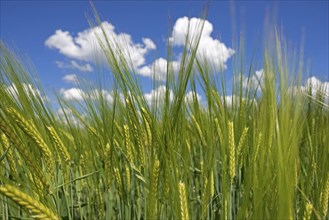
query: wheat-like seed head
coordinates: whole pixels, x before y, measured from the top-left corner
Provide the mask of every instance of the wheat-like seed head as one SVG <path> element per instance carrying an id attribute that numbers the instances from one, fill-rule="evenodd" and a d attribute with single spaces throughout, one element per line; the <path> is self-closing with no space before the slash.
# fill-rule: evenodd
<path id="1" fill-rule="evenodd" d="M 215 120 L 215 122 L 217 133 L 217 134 L 219 138 L 220 144 L 223 144 L 223 139 L 224 141 L 222 133 L 219 123 L 219 122 L 217 118 L 215 118 L 214 122 Z"/>
<path id="2" fill-rule="evenodd" d="M 242 148 L 244 144 L 249 128 L 247 127 L 245 127 L 243 131 L 238 144 L 238 149 L 237 147 L 238 151 L 237 150 L 238 154 L 238 158 L 240 158 L 240 162 L 239 163 L 241 168 L 242 164 L 242 158 L 243 154 L 242 156 L 243 153 Z"/>
<path id="3" fill-rule="evenodd" d="M 129 129 L 128 125 L 124 125 L 124 129 L 125 143 L 126 148 L 127 158 L 129 162 L 129 163 L 133 163 L 133 155 L 132 148 L 133 146 L 131 142 L 130 136 Z"/>
<path id="4" fill-rule="evenodd" d="M 137 152 L 138 150 L 140 164 L 143 166 L 145 165 L 145 153 L 143 145 L 141 141 L 141 140 L 138 128 L 137 129 L 137 125 L 134 124 L 133 129 L 134 135 L 137 142 Z"/>
<path id="5" fill-rule="evenodd" d="M 321 195 L 322 212 L 323 217 L 325 217 L 327 215 L 328 209 L 329 192 L 329 172 L 327 175 L 327 178 L 324 186 L 321 193 L 322 197 Z"/>
<path id="6" fill-rule="evenodd" d="M 45 162 L 47 166 L 47 170 L 48 170 L 51 176 L 53 176 L 52 166 L 53 164 L 52 153 L 40 135 L 35 128 L 34 124 L 30 123 L 21 116 L 20 113 L 13 108 L 8 108 L 7 111 L 11 116 L 17 123 L 20 128 L 29 136 L 33 139 L 43 154 L 45 158 Z"/>
<path id="7" fill-rule="evenodd" d="M 304 214 L 303 219 L 304 220 L 310 220 L 310 219 L 312 212 L 313 208 L 312 204 L 308 202 L 306 205 Z"/>
<path id="8" fill-rule="evenodd" d="M 114 172 L 115 180 L 118 190 L 118 192 L 121 196 L 122 192 L 122 184 L 120 172 L 118 168 L 116 168 L 118 167 L 114 168 Z"/>
<path id="9" fill-rule="evenodd" d="M 205 218 L 207 211 L 208 201 L 209 197 L 208 199 L 209 192 L 208 194 L 209 191 L 207 190 L 209 182 L 207 178 L 205 176 L 203 182 L 202 194 L 202 198 L 201 200 L 202 202 L 201 207 L 202 205 L 201 211 L 202 209 L 202 218 Z"/>
<path id="10" fill-rule="evenodd" d="M 12 174 L 15 179 L 18 177 L 18 172 L 16 168 L 14 156 L 11 148 L 7 151 L 7 155 L 6 155 L 10 170 Z M 9 140 L 8 139 L 4 133 L 2 133 L 1 136 L 1 140 L 3 145 L 5 149 L 8 149 L 10 146 Z"/>
<path id="11" fill-rule="evenodd" d="M 150 175 L 150 191 L 149 195 L 150 197 L 149 202 L 150 200 L 149 209 L 149 217 L 150 219 L 154 219 L 156 218 L 157 210 L 157 193 L 158 183 L 158 179 L 160 168 L 160 161 L 157 159 L 155 159 L 153 165 L 152 171 Z"/>
<path id="12" fill-rule="evenodd" d="M 111 183 L 110 166 L 111 150 L 111 145 L 108 143 L 107 142 L 105 149 L 105 168 L 106 180 L 106 184 L 108 188 L 110 187 Z"/>
<path id="13" fill-rule="evenodd" d="M 211 171 L 210 178 L 210 184 L 209 182 L 210 186 L 210 196 L 213 197 L 215 193 L 215 190 L 214 185 L 215 187 L 214 180 L 214 171 Z"/>
<path id="14" fill-rule="evenodd" d="M 54 214 L 51 210 L 41 203 L 21 191 L 15 187 L 8 185 L 2 185 L 4 186 L 0 186 L 0 192 L 14 201 L 22 207 L 29 211 L 32 215 L 33 218 L 38 219 L 40 219 L 59 220 L 58 216 Z"/>
<path id="15" fill-rule="evenodd" d="M 201 140 L 201 144 L 204 146 L 206 146 L 206 141 L 200 126 L 195 117 L 194 116 L 193 114 L 191 117 L 192 121 L 195 126 L 197 130 L 197 132 L 199 136 L 199 137 Z"/>
<path id="16" fill-rule="evenodd" d="M 48 126 L 47 128 L 51 135 L 61 155 L 64 159 L 67 164 L 69 164 L 70 160 L 71 160 L 70 155 L 67 150 L 67 149 L 60 138 L 56 131 L 52 126 Z"/>
<path id="17" fill-rule="evenodd" d="M 17 137 L 15 133 L 0 117 L 0 130 L 2 130 L 6 136 L 15 147 L 19 153 L 24 159 L 28 165 L 31 171 L 32 170 L 33 170 L 38 180 L 42 182 L 43 188 L 47 188 L 48 186 L 48 184 L 42 172 L 40 167 L 35 163 L 35 161 L 31 155 L 29 151 L 27 151 L 25 147 Z M 20 163 L 20 161 L 17 162 Z"/>
<path id="18" fill-rule="evenodd" d="M 152 144 L 152 132 L 151 128 L 152 124 L 152 121 L 146 109 L 142 107 L 141 110 L 144 123 L 146 128 L 146 132 L 147 138 L 145 141 L 145 145 L 148 147 L 150 147 Z"/>
<path id="19" fill-rule="evenodd" d="M 165 166 L 165 172 L 164 170 L 165 177 L 164 190 L 163 188 L 164 194 L 164 198 L 168 198 L 169 196 L 169 191 L 170 191 L 169 187 L 170 175 L 171 175 L 170 173 L 172 169 L 171 168 L 171 163 L 168 159 L 167 162 Z"/>
<path id="20" fill-rule="evenodd" d="M 188 204 L 186 190 L 185 184 L 182 182 L 180 182 L 179 185 L 179 194 L 181 210 L 181 219 L 184 220 L 189 220 Z"/>

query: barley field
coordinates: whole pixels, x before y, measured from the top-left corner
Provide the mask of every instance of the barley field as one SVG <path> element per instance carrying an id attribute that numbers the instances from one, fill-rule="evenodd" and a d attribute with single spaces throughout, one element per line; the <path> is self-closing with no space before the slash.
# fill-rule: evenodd
<path id="1" fill-rule="evenodd" d="M 329 175 L 329 87 L 302 86 L 301 79 L 306 73 L 302 59 L 292 62 L 283 37 L 275 30 L 270 46 L 263 50 L 263 77 L 255 81 L 253 62 L 246 64 L 247 70 L 242 69 L 243 49 L 236 55 L 232 91 L 228 91 L 225 73 L 211 74 L 211 67 L 196 54 L 202 30 L 202 21 L 198 29 L 185 46 L 178 72 L 174 71 L 172 66 L 168 64 L 163 96 L 154 98 L 151 104 L 146 101 L 140 84 L 119 44 L 112 42 L 105 32 L 99 35 L 99 43 L 107 59 L 109 70 L 101 73 L 99 83 L 93 84 L 81 80 L 78 85 L 86 91 L 83 101 L 69 102 L 58 95 L 56 101 L 60 107 L 60 114 L 50 103 L 34 73 L 20 56 L 5 43 L 1 41 L 0 110 L 0 219 L 201 219 L 328 219 Z M 102 91 L 103 89 L 111 89 L 111 102 Z M 197 89 L 202 89 L 205 98 L 201 101 L 197 96 Z M 168 61 L 172 55 L 170 42 L 168 38 Z M 99 25 L 97 14 L 91 25 Z M 192 91 L 188 99 L 186 91 Z"/>

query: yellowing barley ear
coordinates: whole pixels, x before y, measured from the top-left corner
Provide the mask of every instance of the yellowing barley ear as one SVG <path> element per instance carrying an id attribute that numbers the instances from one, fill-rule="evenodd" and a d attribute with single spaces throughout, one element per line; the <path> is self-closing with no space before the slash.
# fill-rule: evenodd
<path id="1" fill-rule="evenodd" d="M 145 165 L 145 154 L 144 147 L 141 140 L 139 130 L 137 126 L 135 125 L 134 124 L 133 129 L 134 135 L 137 142 L 137 148 L 139 159 L 139 164 L 143 166 Z"/>
<path id="2" fill-rule="evenodd" d="M 53 213 L 50 209 L 38 201 L 29 196 L 18 189 L 17 188 L 10 185 L 2 185 L 4 186 L 0 186 L 0 193 L 1 193 L 14 201 L 19 205 L 24 208 L 32 214 L 34 219 L 44 219 L 55 220 L 59 220 L 59 217 Z"/>
<path id="3" fill-rule="evenodd" d="M 10 170 L 14 178 L 17 179 L 18 175 L 17 169 L 16 168 L 14 156 L 12 152 L 13 152 L 13 149 L 9 149 L 6 155 Z M 7 150 L 10 146 L 10 145 L 9 141 L 4 133 L 2 133 L 1 136 L 1 140 L 3 145 L 5 149 L 3 150 Z"/>
<path id="4" fill-rule="evenodd" d="M 131 142 L 130 136 L 129 129 L 128 125 L 124 125 L 124 130 L 125 142 L 127 158 L 130 164 L 133 163 L 133 157 L 132 148 L 133 146 Z"/>
<path id="5" fill-rule="evenodd" d="M 145 141 L 147 147 L 150 147 L 152 144 L 152 129 L 151 131 L 152 122 L 151 118 L 148 113 L 146 109 L 142 107 L 141 109 L 144 123 L 145 124 L 147 139 Z"/>
<path id="6" fill-rule="evenodd" d="M 230 121 L 228 124 L 229 143 L 229 174 L 232 182 L 236 174 L 235 167 L 235 151 L 234 134 L 234 127 L 233 122 Z"/>
<path id="7" fill-rule="evenodd" d="M 327 175 L 327 178 L 323 189 L 321 193 L 321 198 L 320 196 L 322 208 L 322 214 L 324 218 L 327 215 L 328 209 L 329 190 L 329 172 Z"/>
<path id="8" fill-rule="evenodd" d="M 242 159 L 243 153 L 242 148 L 244 144 L 249 128 L 247 127 L 245 127 L 242 133 L 239 141 L 238 148 L 237 147 L 238 151 L 237 150 L 238 154 L 238 158 L 240 158 L 239 165 L 240 163 L 240 167 L 242 167 Z"/>
<path id="9" fill-rule="evenodd" d="M 304 214 L 303 219 L 304 220 L 310 220 L 310 219 L 312 212 L 313 208 L 312 204 L 308 202 L 306 205 Z"/>
<path id="10" fill-rule="evenodd" d="M 215 193 L 215 191 L 214 184 L 215 186 L 214 181 L 214 173 L 215 172 L 211 171 L 210 178 L 210 184 L 209 182 L 210 186 L 210 193 L 211 197 L 213 197 Z"/>
<path id="11" fill-rule="evenodd" d="M 34 170 L 33 171 L 37 177 L 43 184 L 44 188 L 47 188 L 49 185 L 46 180 L 41 169 L 35 162 L 29 151 L 26 150 L 25 146 L 17 137 L 15 133 L 5 122 L 5 121 L 0 118 L 0 130 L 2 130 L 6 136 L 15 147 L 17 150 L 20 156 L 22 156 L 28 165 L 30 170 Z M 17 162 L 20 163 L 20 161 Z"/>
<path id="12" fill-rule="evenodd" d="M 188 204 L 186 190 L 185 184 L 182 182 L 180 182 L 179 185 L 179 196 L 180 200 L 181 214 L 181 219 L 184 220 L 189 220 Z"/>
<path id="13" fill-rule="evenodd" d="M 202 194 L 202 198 L 201 199 L 202 203 L 201 207 L 202 213 L 202 219 L 205 219 L 207 213 L 208 201 L 209 197 L 208 199 L 209 192 L 208 194 L 209 191 L 207 190 L 208 186 L 209 182 L 208 184 L 208 180 L 205 176 L 203 182 Z"/>
<path id="14" fill-rule="evenodd" d="M 109 188 L 111 184 L 111 177 L 110 173 L 112 172 L 110 172 L 111 166 L 110 166 L 111 150 L 111 145 L 108 143 L 107 142 L 105 149 L 105 168 L 106 182 L 107 188 Z"/>
<path id="15" fill-rule="evenodd" d="M 114 168 L 114 172 L 115 180 L 117 186 L 118 192 L 121 196 L 122 194 L 122 183 L 119 169 L 118 168 Z"/>
<path id="16" fill-rule="evenodd" d="M 65 161 L 68 165 L 71 159 L 66 147 L 65 146 L 59 136 L 56 131 L 52 126 L 48 126 L 47 128 L 59 151 L 62 158 L 64 158 Z"/>
<path id="17" fill-rule="evenodd" d="M 157 213 L 157 193 L 158 183 L 158 179 L 160 168 L 160 161 L 157 159 L 155 159 L 153 165 L 152 170 L 150 174 L 150 185 L 149 198 L 150 196 L 149 203 L 149 219 L 156 219 Z"/>
<path id="18" fill-rule="evenodd" d="M 200 126 L 196 119 L 195 118 L 193 114 L 191 117 L 192 121 L 196 128 L 198 133 L 198 135 L 201 141 L 201 144 L 204 146 L 206 146 L 206 141 Z"/>
<path id="19" fill-rule="evenodd" d="M 47 169 L 50 175 L 53 176 L 53 172 L 52 167 L 53 164 L 52 153 L 40 135 L 35 128 L 34 124 L 30 123 L 21 116 L 18 111 L 17 112 L 14 108 L 11 108 L 7 109 L 8 114 L 15 120 L 20 128 L 29 136 L 33 139 L 43 154 L 45 158 L 45 162 L 47 167 Z"/>

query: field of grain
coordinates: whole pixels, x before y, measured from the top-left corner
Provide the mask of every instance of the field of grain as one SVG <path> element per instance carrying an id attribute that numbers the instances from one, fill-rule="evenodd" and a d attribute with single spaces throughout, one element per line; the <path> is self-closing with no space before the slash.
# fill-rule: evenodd
<path id="1" fill-rule="evenodd" d="M 120 47 L 109 41 L 100 41 L 113 77 L 108 83 L 100 82 L 97 86 L 81 82 L 80 86 L 87 92 L 82 102 L 68 102 L 58 96 L 61 114 L 50 103 L 32 72 L 21 58 L 3 42 L 1 42 L 0 109 L 0 219 L 176 219 L 328 219 L 329 175 L 329 123 L 328 88 L 302 86 L 301 79 L 304 73 L 302 62 L 291 62 L 283 39 L 276 33 L 273 38 L 272 48 L 264 48 L 263 76 L 255 83 L 251 62 L 249 73 L 239 69 L 241 62 L 236 61 L 232 91 L 227 91 L 225 73 L 211 74 L 206 62 L 195 55 L 202 30 L 202 22 L 200 28 L 185 47 L 177 74 L 169 64 L 163 97 L 152 101 L 151 105 L 146 101 L 141 87 Z M 101 91 L 108 85 L 114 100 L 109 101 Z M 201 88 L 205 98 L 201 102 L 197 96 L 197 88 Z M 171 56 L 170 44 L 168 40 L 168 60 Z M 190 98 L 186 99 L 186 91 L 192 91 Z M 241 75 L 248 75 L 247 81 Z"/>

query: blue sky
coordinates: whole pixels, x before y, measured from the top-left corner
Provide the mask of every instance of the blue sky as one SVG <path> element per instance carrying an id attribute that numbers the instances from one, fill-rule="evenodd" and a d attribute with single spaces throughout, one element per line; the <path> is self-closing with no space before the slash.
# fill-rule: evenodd
<path id="1" fill-rule="evenodd" d="M 70 94 L 64 92 L 75 88 L 74 76 L 92 78 L 95 74 L 95 67 L 87 48 L 80 48 L 76 41 L 79 37 L 83 38 L 90 27 L 85 15 L 93 16 L 89 1 L 7 1 L 1 0 L 1 39 L 10 46 L 18 48 L 21 54 L 28 55 L 34 64 L 47 93 L 55 91 L 60 92 L 63 96 Z M 322 81 L 329 81 L 328 53 L 329 49 L 328 37 L 328 1 L 284 1 L 280 2 L 262 1 L 240 1 L 234 2 L 234 13 L 232 13 L 232 3 L 224 1 L 211 1 L 207 19 L 210 29 L 205 39 L 209 40 L 203 45 L 207 51 L 207 45 L 223 45 L 225 55 L 220 55 L 210 52 L 210 56 L 220 56 L 221 62 L 218 64 L 227 66 L 225 71 L 229 79 L 231 72 L 231 64 L 234 54 L 230 53 L 232 47 L 234 25 L 238 33 L 242 32 L 245 38 L 246 62 L 248 62 L 254 49 L 258 52 L 257 59 L 261 60 L 262 48 L 262 40 L 264 23 L 268 15 L 275 15 L 277 25 L 281 27 L 289 45 L 298 49 L 304 36 L 304 55 L 306 62 L 311 64 L 311 75 L 315 76 Z M 102 19 L 110 27 L 114 28 L 114 33 L 118 36 L 123 33 L 131 37 L 131 46 L 136 54 L 137 67 L 142 75 L 140 79 L 146 93 L 152 89 L 151 78 L 147 76 L 154 60 L 166 56 L 165 43 L 167 35 L 181 37 L 178 21 L 184 26 L 184 17 L 200 17 L 202 9 L 203 1 L 93 1 Z M 171 27 L 176 27 L 176 33 L 172 30 L 168 31 L 168 20 L 170 16 Z M 178 42 L 175 47 L 176 57 L 178 61 L 180 45 Z M 147 44 L 143 39 L 147 38 L 151 43 Z M 261 68 L 261 61 L 255 63 Z"/>

